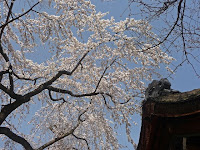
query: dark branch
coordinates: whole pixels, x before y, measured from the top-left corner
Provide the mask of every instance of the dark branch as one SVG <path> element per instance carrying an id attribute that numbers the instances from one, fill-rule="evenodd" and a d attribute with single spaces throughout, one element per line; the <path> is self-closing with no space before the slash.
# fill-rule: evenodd
<path id="1" fill-rule="evenodd" d="M 9 73 L 9 77 L 10 85 L 10 91 L 13 92 L 14 92 L 14 83 L 12 75 L 12 73 Z"/>
<path id="2" fill-rule="evenodd" d="M 66 101 L 63 97 L 55 99 L 55 97 L 54 99 L 51 93 L 51 90 L 49 90 L 49 96 L 52 101 L 58 101 L 63 100 L 63 102 L 67 102 Z"/>
<path id="3" fill-rule="evenodd" d="M 25 97 L 18 95 L 19 98 L 15 101 L 12 103 L 8 103 L 10 104 L 4 105 L 5 106 L 1 109 L 0 116 L 0 125 L 1 125 L 9 114 L 24 103 L 28 102 L 29 101 L 31 100 L 29 99 L 25 99 Z"/>
<path id="4" fill-rule="evenodd" d="M 42 78 L 43 77 L 38 77 L 34 79 L 23 77 L 21 77 L 18 75 L 13 71 L 12 72 L 13 74 L 17 79 L 29 81 L 34 81 L 34 85 L 35 85 L 37 80 Z"/>
<path id="5" fill-rule="evenodd" d="M 81 94 L 75 94 L 71 91 L 58 88 L 50 86 L 47 86 L 46 90 L 47 89 L 51 91 L 58 92 L 59 93 L 68 94 L 73 97 L 79 97 L 94 96 L 100 94 L 104 94 L 100 92 L 96 92 Z"/>
<path id="6" fill-rule="evenodd" d="M 5 70 L 7 71 L 1 71 L 0 74 L 0 83 L 2 79 L 4 74 L 10 73 L 9 72 L 9 70 Z"/>
<path id="7" fill-rule="evenodd" d="M 12 19 L 9 21 L 8 20 L 4 23 L 6 24 L 1 25 L 0 28 L 5 28 L 5 26 L 14 21 L 22 17 L 31 11 L 34 7 L 40 3 L 41 2 L 38 2 L 35 4 L 28 10 L 22 14 L 18 16 L 17 17 Z"/>
<path id="8" fill-rule="evenodd" d="M 175 28 L 178 22 L 180 17 L 181 5 L 183 1 L 184 0 L 180 0 L 178 7 L 177 13 L 177 17 L 175 23 L 174 24 L 167 35 L 168 36 L 164 36 L 166 37 L 159 43 L 158 44 L 157 46 L 162 44 L 162 42 L 163 44 L 165 40 L 166 41 L 169 36 L 170 36 L 172 32 Z"/>
<path id="9" fill-rule="evenodd" d="M 94 91 L 94 94 L 96 92 L 99 86 L 102 79 L 106 72 L 109 67 L 111 67 L 116 60 L 118 58 L 115 58 L 111 63 L 110 65 L 105 68 L 98 82 Z"/>
<path id="10" fill-rule="evenodd" d="M 61 76 L 64 74 L 69 75 L 71 75 L 71 72 L 65 71 L 59 71 L 57 74 L 48 81 L 47 81 L 39 86 L 39 87 L 32 91 L 24 95 L 25 97 L 29 97 L 29 98 L 38 94 L 44 90 L 44 89 L 48 89 L 46 88 L 53 83 L 55 81 Z"/>
<path id="11" fill-rule="evenodd" d="M 12 13 L 12 9 L 14 4 L 14 0 L 13 1 L 11 1 L 11 4 L 9 8 L 9 10 L 7 15 L 7 17 L 4 25 L 1 26 L 0 39 L 2 38 L 3 32 L 7 24 L 6 23 L 7 23 Z M 6 25 L 5 24 L 6 24 Z M 1 49 L 2 49 L 2 48 Z"/>
<path id="12" fill-rule="evenodd" d="M 80 118 L 87 112 L 89 107 L 88 107 L 80 114 L 79 115 L 78 120 L 82 122 L 86 121 Z"/>
<path id="13" fill-rule="evenodd" d="M 169 77 L 178 70 L 178 68 L 184 65 L 184 64 L 187 60 L 188 59 L 184 59 L 180 64 L 176 66 L 174 70 L 173 69 L 172 73 L 169 74 L 167 78 Z"/>
<path id="14" fill-rule="evenodd" d="M 19 136 L 11 131 L 9 128 L 5 127 L 0 127 L 0 134 L 4 134 L 5 135 L 14 141 L 20 144 L 27 150 L 33 150 L 33 149 L 29 143 L 22 137 Z"/>
<path id="15" fill-rule="evenodd" d="M 103 99 L 105 104 L 108 109 L 114 109 L 110 106 L 109 106 L 104 95 L 102 94 Z"/>
<path id="16" fill-rule="evenodd" d="M 35 6 L 39 4 L 39 2 L 38 2 L 34 5 L 27 11 L 17 17 L 12 19 L 9 21 L 10 16 L 12 15 L 12 11 L 14 3 L 14 0 L 10 3 L 12 4 L 10 5 L 6 20 L 4 24 L 0 26 L 1 29 L 0 34 L 0 39 L 2 39 L 2 37 L 5 27 L 10 23 L 18 19 L 26 14 L 32 10 Z M 7 63 L 8 61 L 9 63 L 9 59 L 7 55 L 3 52 L 3 49 L 0 41 L 0 52 L 3 57 Z"/>
<path id="17" fill-rule="evenodd" d="M 79 61 L 71 72 L 72 75 L 73 73 L 76 69 L 77 69 L 79 65 L 81 65 L 82 60 L 85 58 L 90 51 L 87 51 L 82 57 Z"/>
<path id="18" fill-rule="evenodd" d="M 13 93 L 15 92 L 7 88 L 3 85 L 0 83 L 0 89 L 10 96 L 11 98 L 16 99 L 20 98 L 22 96 L 20 95 L 19 95 L 15 93 Z"/>
<path id="19" fill-rule="evenodd" d="M 162 44 L 165 42 L 174 30 L 178 23 L 180 19 L 181 8 L 183 0 L 180 0 L 178 6 L 177 12 L 177 16 L 176 20 L 170 30 L 164 38 L 165 39 L 163 39 L 156 44 L 141 51 L 143 52 L 149 50 Z M 171 5 L 177 1 L 178 0 L 176 0 L 172 2 Z M 143 4 L 144 6 L 144 3 Z"/>
<path id="20" fill-rule="evenodd" d="M 85 138 L 83 138 L 76 136 L 73 132 L 72 135 L 76 138 L 80 140 L 84 140 L 86 142 L 88 150 L 90 150 L 90 148 L 88 142 Z"/>

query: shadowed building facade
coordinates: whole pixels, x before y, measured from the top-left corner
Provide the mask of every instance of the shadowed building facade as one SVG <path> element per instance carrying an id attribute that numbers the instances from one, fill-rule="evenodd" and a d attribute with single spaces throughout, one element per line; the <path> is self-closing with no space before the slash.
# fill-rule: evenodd
<path id="1" fill-rule="evenodd" d="M 166 95 L 153 98 L 149 98 L 144 101 L 142 109 L 142 123 L 140 137 L 138 146 L 136 150 L 200 150 L 200 88 L 192 91 L 181 93 L 170 93 Z"/>

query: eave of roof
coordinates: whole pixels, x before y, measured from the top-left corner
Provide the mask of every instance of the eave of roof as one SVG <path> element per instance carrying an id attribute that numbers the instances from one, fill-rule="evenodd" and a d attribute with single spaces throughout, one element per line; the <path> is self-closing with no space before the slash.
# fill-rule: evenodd
<path id="1" fill-rule="evenodd" d="M 157 98 L 149 99 L 143 103 L 143 114 L 150 115 L 160 116 L 167 117 L 177 117 L 195 114 L 200 112 L 200 89 L 196 89 L 188 92 L 179 93 L 175 93 L 169 94 L 165 96 L 161 96 Z"/>
<path id="2" fill-rule="evenodd" d="M 150 99 L 150 100 L 160 103 L 168 103 L 183 102 L 189 100 L 195 100 L 200 98 L 200 89 L 194 89 L 194 90 L 186 92 L 180 93 L 170 93 L 164 96 L 161 96 L 156 98 Z"/>

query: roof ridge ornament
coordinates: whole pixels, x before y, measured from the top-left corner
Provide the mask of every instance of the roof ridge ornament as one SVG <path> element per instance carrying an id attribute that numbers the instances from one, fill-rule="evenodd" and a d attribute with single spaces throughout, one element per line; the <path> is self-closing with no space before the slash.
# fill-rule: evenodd
<path id="1" fill-rule="evenodd" d="M 171 84 L 167 78 L 163 78 L 159 80 L 153 80 L 148 86 L 145 92 L 145 100 L 151 99 L 154 98 L 165 95 L 172 93 L 179 93 L 179 91 L 171 89 Z"/>

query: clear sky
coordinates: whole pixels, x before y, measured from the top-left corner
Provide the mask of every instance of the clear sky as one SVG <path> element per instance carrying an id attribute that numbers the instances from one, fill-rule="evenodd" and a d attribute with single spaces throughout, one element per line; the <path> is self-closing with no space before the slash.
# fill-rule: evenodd
<path id="1" fill-rule="evenodd" d="M 190 65 L 185 63 L 185 65 L 184 65 L 177 70 L 176 74 L 172 75 L 169 79 L 172 85 L 172 89 L 178 90 L 182 92 L 187 91 L 189 91 L 195 89 L 200 88 L 200 80 L 195 74 L 193 70 Z M 109 12 L 108 19 L 110 16 L 114 16 L 116 21 L 122 20 L 128 17 L 129 13 L 128 4 L 128 0 L 92 0 L 93 4 L 97 5 L 96 6 L 97 11 L 105 12 Z M 135 142 L 138 142 L 140 130 L 141 120 L 140 114 L 133 117 L 135 117 L 135 121 L 136 121 L 138 125 L 134 127 L 133 125 L 132 134 L 133 139 L 134 137 Z M 132 149 L 132 147 L 128 142 L 126 139 L 125 135 L 122 135 L 119 139 L 123 144 L 128 146 L 127 150 L 128 149 Z M 163 77 L 167 77 L 168 75 L 167 71 L 161 70 L 159 73 L 163 75 Z M 177 55 L 172 56 L 178 61 L 179 60 L 181 56 Z M 133 10 L 135 14 L 136 13 L 138 9 L 137 7 L 132 8 L 132 12 Z M 124 130 L 122 126 L 121 132 L 124 132 Z M 134 19 L 140 19 L 138 15 L 138 17 Z M 174 62 L 175 64 L 177 63 L 175 62 Z"/>

